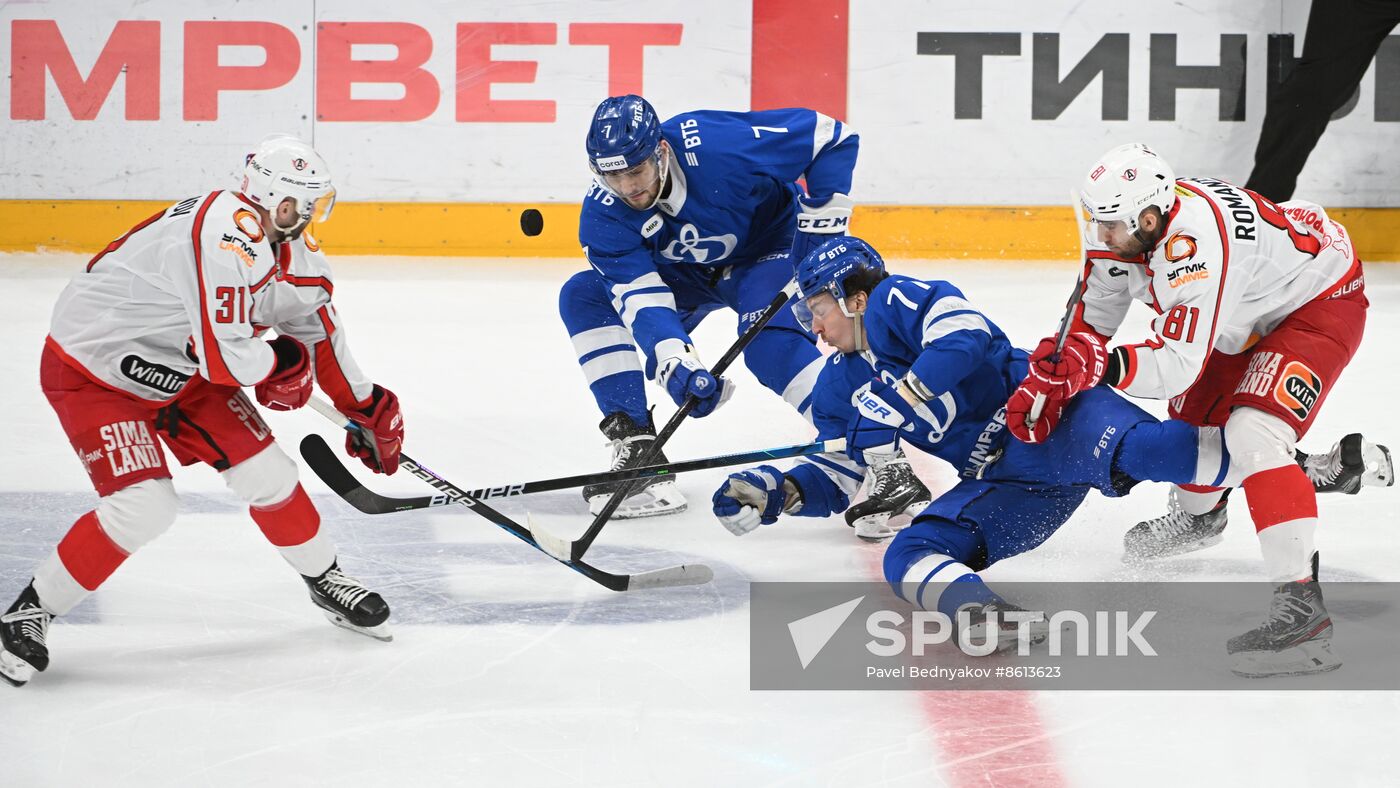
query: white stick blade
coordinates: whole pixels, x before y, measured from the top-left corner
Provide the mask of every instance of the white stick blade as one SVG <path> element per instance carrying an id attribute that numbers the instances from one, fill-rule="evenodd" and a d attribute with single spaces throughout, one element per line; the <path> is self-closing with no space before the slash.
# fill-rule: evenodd
<path id="1" fill-rule="evenodd" d="M 706 584 L 711 581 L 714 575 L 711 568 L 702 564 L 688 564 L 644 572 L 631 575 L 628 590 L 634 590 Z"/>
<path id="2" fill-rule="evenodd" d="M 562 562 L 567 562 L 571 560 L 572 541 L 561 538 L 540 527 L 531 514 L 527 512 L 526 516 L 527 528 L 538 546 L 549 555 Z"/>

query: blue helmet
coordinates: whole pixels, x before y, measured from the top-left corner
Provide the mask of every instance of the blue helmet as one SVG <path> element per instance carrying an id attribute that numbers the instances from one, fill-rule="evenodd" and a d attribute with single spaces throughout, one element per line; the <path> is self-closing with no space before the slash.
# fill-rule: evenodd
<path id="1" fill-rule="evenodd" d="M 843 313 L 851 317 L 855 316 L 847 311 L 845 280 L 862 269 L 880 273 L 885 273 L 885 263 L 879 254 L 866 242 L 854 236 L 841 235 L 832 237 L 811 251 L 797 266 L 796 277 L 799 289 L 799 298 L 793 306 L 794 314 L 806 330 L 812 331 L 812 315 L 806 301 L 819 293 L 828 293 L 833 296 Z"/>
<path id="2" fill-rule="evenodd" d="M 598 107 L 591 122 L 586 142 L 590 166 L 595 173 L 599 175 L 627 170 L 656 155 L 661 139 L 660 123 L 653 107 L 643 97 L 630 95 L 606 98 Z"/>

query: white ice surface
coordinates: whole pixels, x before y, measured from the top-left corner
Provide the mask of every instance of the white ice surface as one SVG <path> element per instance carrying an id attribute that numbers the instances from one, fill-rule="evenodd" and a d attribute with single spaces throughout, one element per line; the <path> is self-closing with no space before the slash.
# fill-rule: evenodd
<path id="1" fill-rule="evenodd" d="M 610 523 L 589 556 L 599 565 L 633 571 L 698 559 L 716 568 L 712 585 L 617 595 L 564 570 L 463 509 L 367 518 L 303 475 L 340 546 L 344 568 L 384 593 L 394 609 L 395 641 L 381 644 L 328 625 L 213 472 L 200 467 L 175 471 L 185 506 L 173 530 L 131 559 L 104 588 L 51 630 L 52 666 L 24 689 L 0 688 L 0 785 L 77 785 L 910 785 L 1379 785 L 1400 779 L 1400 692 L 774 693 L 748 690 L 748 581 L 753 580 L 877 580 L 882 546 L 859 543 L 842 521 L 785 520 L 738 540 L 710 517 L 707 502 L 723 470 L 680 477 L 692 509 L 677 517 Z M 467 488 L 598 470 L 607 462 L 595 412 L 556 312 L 557 288 L 577 266 L 564 262 L 336 258 L 336 299 L 361 366 L 402 398 L 411 454 Z M 0 459 L 0 605 L 6 605 L 67 527 L 96 500 L 37 384 L 38 358 L 55 295 L 86 260 L 74 255 L 0 255 L 0 411 L 7 415 Z M 1223 545 L 1134 574 L 1119 562 L 1123 530 L 1163 509 L 1164 487 L 1144 484 L 1123 500 L 1092 496 L 1071 522 L 1040 549 L 990 568 L 988 580 L 1263 579 L 1257 541 L 1240 500 Z M 1354 429 L 1395 447 L 1393 340 L 1400 335 L 1400 268 L 1376 264 L 1367 271 L 1371 309 L 1366 341 L 1303 446 L 1316 450 Z M 895 264 L 902 272 L 954 281 L 1022 346 L 1053 329 L 1075 272 L 1069 265 L 959 262 Z M 1324 572 L 1351 579 L 1400 580 L 1399 490 L 1367 489 L 1361 496 L 1322 499 Z M 809 428 L 740 368 L 736 398 L 704 423 L 684 424 L 666 450 L 673 459 L 804 442 Z M 577 534 L 588 522 L 583 501 L 571 491 L 534 496 L 499 508 Z M 268 416 L 288 452 L 307 431 L 336 432 L 310 411 Z M 733 339 L 734 317 L 720 312 L 696 334 L 703 358 L 715 361 Z M 375 489 L 398 494 L 423 494 L 416 479 L 364 477 Z M 951 472 L 929 460 L 920 470 L 938 490 L 950 484 Z"/>

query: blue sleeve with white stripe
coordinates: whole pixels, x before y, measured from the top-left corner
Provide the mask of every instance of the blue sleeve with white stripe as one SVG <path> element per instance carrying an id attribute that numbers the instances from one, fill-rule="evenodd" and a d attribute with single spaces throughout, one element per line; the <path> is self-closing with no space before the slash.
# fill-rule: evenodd
<path id="1" fill-rule="evenodd" d="M 689 345 L 691 341 L 680 320 L 674 295 L 659 273 L 650 251 L 643 244 L 639 232 L 611 215 L 590 199 L 585 201 L 580 221 L 579 239 L 588 263 L 605 279 L 612 305 L 641 350 L 655 362 L 657 344 L 668 340 Z"/>
<path id="2" fill-rule="evenodd" d="M 998 330 L 967 300 L 959 289 L 943 280 L 923 281 L 901 276 L 892 276 L 874 290 L 865 317 L 865 323 L 872 347 L 895 348 L 898 354 L 904 355 L 910 371 L 934 397 L 952 390 L 974 370 L 985 363 L 989 346 Z"/>

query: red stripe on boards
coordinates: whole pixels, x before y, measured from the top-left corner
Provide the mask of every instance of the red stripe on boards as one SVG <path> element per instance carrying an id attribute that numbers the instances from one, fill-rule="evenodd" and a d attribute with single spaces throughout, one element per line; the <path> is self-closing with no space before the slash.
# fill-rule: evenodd
<path id="1" fill-rule="evenodd" d="M 849 0 L 753 0 L 750 109 L 757 110 L 791 107 L 807 107 L 845 122 L 847 117 L 848 44 Z"/>

